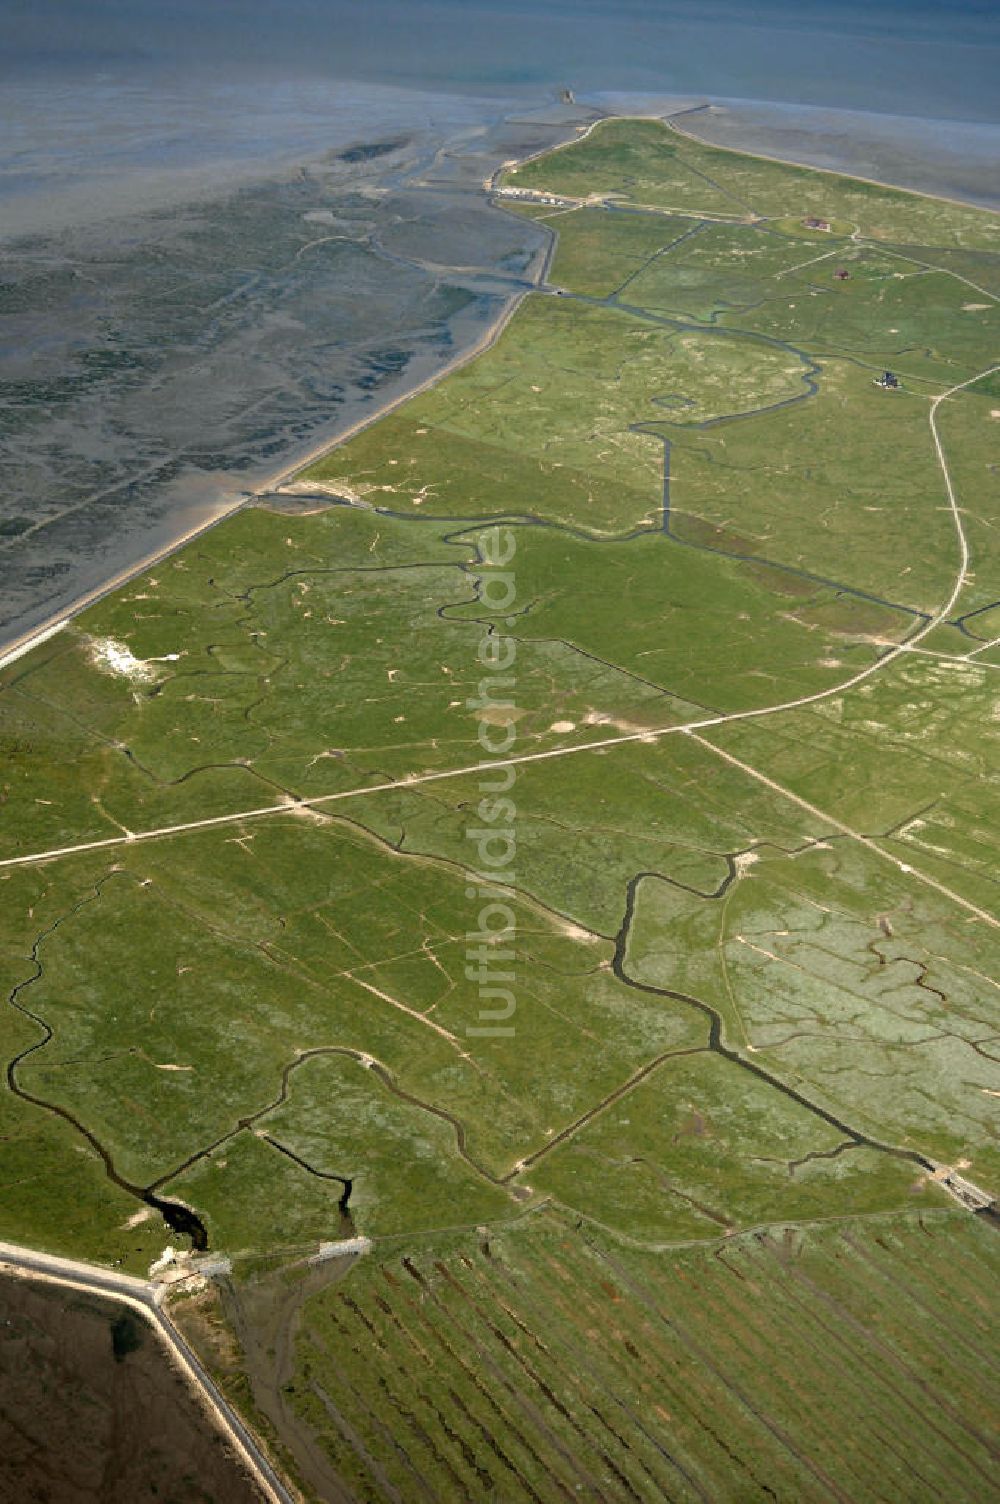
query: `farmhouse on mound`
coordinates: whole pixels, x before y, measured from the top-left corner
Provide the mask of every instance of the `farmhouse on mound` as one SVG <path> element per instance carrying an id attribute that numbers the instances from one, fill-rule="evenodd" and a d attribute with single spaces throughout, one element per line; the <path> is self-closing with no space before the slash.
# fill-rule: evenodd
<path id="1" fill-rule="evenodd" d="M 814 230 L 829 231 L 831 227 L 829 222 L 821 218 L 810 216 L 803 220 L 804 227 Z"/>
<path id="2" fill-rule="evenodd" d="M 837 280 L 844 281 L 848 279 L 850 275 L 847 269 L 843 267 L 840 267 L 835 270 L 834 275 Z"/>
<path id="3" fill-rule="evenodd" d="M 898 377 L 891 370 L 885 370 L 881 377 L 875 379 L 875 384 L 884 389 L 897 390 L 900 384 Z"/>

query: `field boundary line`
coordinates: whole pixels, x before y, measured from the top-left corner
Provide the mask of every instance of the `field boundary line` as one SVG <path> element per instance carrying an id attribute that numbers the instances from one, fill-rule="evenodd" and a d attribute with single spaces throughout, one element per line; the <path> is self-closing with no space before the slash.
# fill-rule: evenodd
<path id="1" fill-rule="evenodd" d="M 895 867 L 903 875 L 910 876 L 932 888 L 992 927 L 1000 929 L 1000 919 L 975 905 L 939 881 L 893 855 L 874 840 L 814 805 L 777 782 L 756 768 L 704 738 L 692 732 L 691 739 L 723 760 L 813 816 L 858 843 Z"/>
<path id="2" fill-rule="evenodd" d="M 783 713 L 827 701 L 864 683 L 908 652 L 946 620 L 967 582 L 970 557 L 968 542 L 937 423 L 937 413 L 942 402 L 1000 370 L 998 362 L 937 394 L 931 401 L 928 418 L 935 453 L 945 486 L 948 504 L 959 549 L 958 567 L 949 595 L 916 632 L 847 679 L 829 688 L 777 704 L 595 740 L 571 746 L 491 760 L 490 767 L 521 766 L 630 743 L 652 743 L 667 735 L 686 734 Z M 157 828 L 0 859 L 0 871 L 90 852 L 119 848 L 196 831 L 223 827 L 275 815 L 289 815 L 305 809 L 480 773 L 481 761 L 458 768 L 405 775 L 400 779 L 343 790 Z M 920 879 L 994 926 L 1000 922 L 924 874 Z M 794 800 L 799 798 L 775 784 L 777 792 Z M 810 811 L 824 819 L 830 818 L 810 805 Z M 766 778 L 753 769 L 752 776 Z M 911 872 L 905 863 L 896 865 Z"/>

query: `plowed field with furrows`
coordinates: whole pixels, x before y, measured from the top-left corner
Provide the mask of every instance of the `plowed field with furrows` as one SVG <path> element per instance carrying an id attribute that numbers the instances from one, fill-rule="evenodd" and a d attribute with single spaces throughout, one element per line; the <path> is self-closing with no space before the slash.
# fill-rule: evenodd
<path id="1" fill-rule="evenodd" d="M 365 1499 L 641 1500 L 984 1499 L 995 1492 L 1000 1365 L 990 1331 L 988 1290 L 1000 1271 L 1000 1243 L 978 1219 L 938 1213 L 857 1221 L 834 1228 L 770 1229 L 715 1244 L 651 1254 L 618 1247 L 581 1224 L 542 1215 L 501 1236 L 487 1234 L 373 1260 L 308 1303 L 299 1341 L 294 1407 L 315 1427 L 347 1487 Z"/>

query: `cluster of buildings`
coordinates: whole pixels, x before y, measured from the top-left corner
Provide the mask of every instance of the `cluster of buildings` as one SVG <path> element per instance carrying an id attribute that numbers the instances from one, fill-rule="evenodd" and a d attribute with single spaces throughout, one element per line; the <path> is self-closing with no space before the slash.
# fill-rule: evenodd
<path id="1" fill-rule="evenodd" d="M 496 197 L 530 202 L 546 205 L 570 207 L 575 207 L 577 201 L 553 195 L 542 194 L 535 190 L 509 187 L 501 187 L 496 190 Z"/>

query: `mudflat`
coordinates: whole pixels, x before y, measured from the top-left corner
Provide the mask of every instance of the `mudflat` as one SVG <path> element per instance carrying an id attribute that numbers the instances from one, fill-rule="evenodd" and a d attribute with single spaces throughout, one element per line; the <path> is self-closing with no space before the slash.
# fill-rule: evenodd
<path id="1" fill-rule="evenodd" d="M 219 1431 L 211 1424 L 182 1378 L 168 1361 L 153 1331 L 138 1313 L 90 1294 L 70 1292 L 17 1277 L 0 1277 L 0 1499 L 66 1504 L 87 1500 L 108 1504 L 193 1504 L 256 1504 L 262 1497 Z"/>

